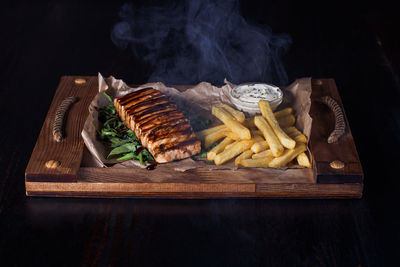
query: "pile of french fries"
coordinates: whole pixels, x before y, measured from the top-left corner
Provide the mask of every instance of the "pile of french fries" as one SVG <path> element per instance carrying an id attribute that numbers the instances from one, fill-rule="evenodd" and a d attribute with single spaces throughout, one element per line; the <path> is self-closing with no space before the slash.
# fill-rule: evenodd
<path id="1" fill-rule="evenodd" d="M 207 154 L 207 160 L 212 161 L 217 165 L 221 165 L 235 158 L 234 162 L 236 166 L 253 167 L 269 167 L 278 168 L 286 166 L 288 163 L 296 159 L 298 164 L 305 167 L 311 167 L 310 161 L 305 152 L 307 140 L 306 136 L 299 131 L 294 125 L 295 121 L 292 108 L 286 108 L 280 111 L 273 113 L 268 101 L 264 100 L 258 102 L 262 116 L 255 116 L 251 118 L 246 118 L 244 113 L 224 104 L 212 107 L 212 114 L 220 120 L 223 124 L 196 133 L 197 137 L 202 140 L 204 147 L 207 149 L 216 144 Z"/>

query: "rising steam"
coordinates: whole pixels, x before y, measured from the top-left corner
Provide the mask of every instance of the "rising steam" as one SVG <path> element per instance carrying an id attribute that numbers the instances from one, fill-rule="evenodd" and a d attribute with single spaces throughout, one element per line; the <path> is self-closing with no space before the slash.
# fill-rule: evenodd
<path id="1" fill-rule="evenodd" d="M 154 71 L 148 81 L 161 81 L 168 84 L 193 84 L 203 81 L 221 84 L 225 78 L 235 83 L 252 82 L 267 82 L 279 85 L 286 85 L 288 81 L 287 75 L 280 59 L 291 43 L 290 37 L 285 34 L 275 35 L 268 27 L 248 24 L 240 14 L 240 7 L 237 0 L 187 0 L 182 3 L 166 7 L 149 7 L 137 9 L 131 4 L 126 4 L 121 8 L 120 15 L 122 21 L 114 26 L 111 36 L 113 42 L 120 48 L 130 48 L 135 56 L 151 66 Z"/>

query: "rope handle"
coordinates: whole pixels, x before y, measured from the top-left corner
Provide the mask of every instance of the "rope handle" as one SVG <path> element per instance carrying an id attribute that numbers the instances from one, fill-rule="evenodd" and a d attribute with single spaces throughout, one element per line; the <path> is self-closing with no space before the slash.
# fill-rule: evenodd
<path id="1" fill-rule="evenodd" d="M 335 127 L 334 129 L 329 136 L 327 140 L 328 143 L 333 143 L 337 142 L 344 133 L 345 133 L 346 127 L 344 119 L 344 115 L 343 111 L 339 105 L 332 97 L 328 96 L 321 97 L 321 101 L 325 104 L 333 111 L 335 119 Z"/>
<path id="2" fill-rule="evenodd" d="M 78 100 L 78 98 L 74 96 L 70 96 L 70 97 L 65 98 L 58 107 L 56 111 L 55 118 L 53 123 L 53 127 L 52 131 L 54 140 L 57 142 L 62 142 L 63 140 L 63 125 L 65 116 L 70 106 Z"/>

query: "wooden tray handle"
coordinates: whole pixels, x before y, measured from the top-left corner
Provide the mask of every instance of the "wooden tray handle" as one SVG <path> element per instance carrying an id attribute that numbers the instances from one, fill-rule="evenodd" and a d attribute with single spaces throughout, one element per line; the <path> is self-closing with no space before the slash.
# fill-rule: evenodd
<path id="1" fill-rule="evenodd" d="M 65 116 L 70 106 L 78 100 L 78 98 L 74 96 L 70 96 L 70 97 L 65 98 L 57 108 L 53 125 L 52 131 L 54 140 L 57 142 L 62 142 L 64 134 L 63 133 L 63 124 Z"/>
<path id="2" fill-rule="evenodd" d="M 345 132 L 346 128 L 345 120 L 344 119 L 344 115 L 343 111 L 339 105 L 332 97 L 328 96 L 321 97 L 321 101 L 325 104 L 333 111 L 335 119 L 335 127 L 334 129 L 329 136 L 327 140 L 328 143 L 332 143 L 337 142 L 340 138 Z"/>

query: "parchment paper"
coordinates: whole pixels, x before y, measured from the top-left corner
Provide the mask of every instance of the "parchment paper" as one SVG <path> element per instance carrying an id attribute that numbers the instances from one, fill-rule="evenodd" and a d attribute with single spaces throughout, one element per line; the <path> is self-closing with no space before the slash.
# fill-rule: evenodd
<path id="1" fill-rule="evenodd" d="M 107 149 L 101 141 L 96 137 L 96 130 L 101 126 L 98 120 L 98 109 L 109 104 L 108 99 L 104 96 L 103 92 L 105 92 L 113 98 L 121 96 L 142 88 L 148 87 L 152 87 L 168 95 L 178 106 L 180 110 L 213 119 L 215 123 L 222 124 L 211 117 L 211 106 L 223 103 L 228 104 L 233 106 L 229 98 L 229 94 L 234 85 L 225 80 L 225 85 L 221 87 L 217 87 L 207 82 L 202 82 L 195 86 L 183 92 L 181 92 L 174 88 L 168 87 L 161 82 L 153 83 L 148 83 L 135 88 L 129 87 L 121 80 L 116 79 L 112 76 L 105 78 L 99 72 L 98 76 L 99 92 L 94 98 L 89 107 L 89 115 L 84 125 L 82 136 L 87 148 L 96 160 L 99 167 L 127 168 L 144 167 L 135 160 L 130 160 L 120 163 L 106 158 L 108 153 Z M 312 119 L 309 115 L 309 111 L 311 106 L 311 78 L 302 78 L 296 80 L 286 88 L 281 88 L 284 96 L 282 104 L 278 108 L 278 110 L 289 106 L 293 107 L 295 118 L 296 116 L 296 127 L 306 135 L 308 140 L 311 132 Z M 163 164 L 163 166 L 167 166 L 176 171 L 184 171 L 195 168 L 218 169 L 238 169 L 232 164 L 225 164 L 221 166 L 217 166 L 209 164 L 201 160 L 187 159 Z M 299 166 L 293 165 L 288 168 L 298 168 Z M 269 168 L 261 168 L 267 172 Z"/>

